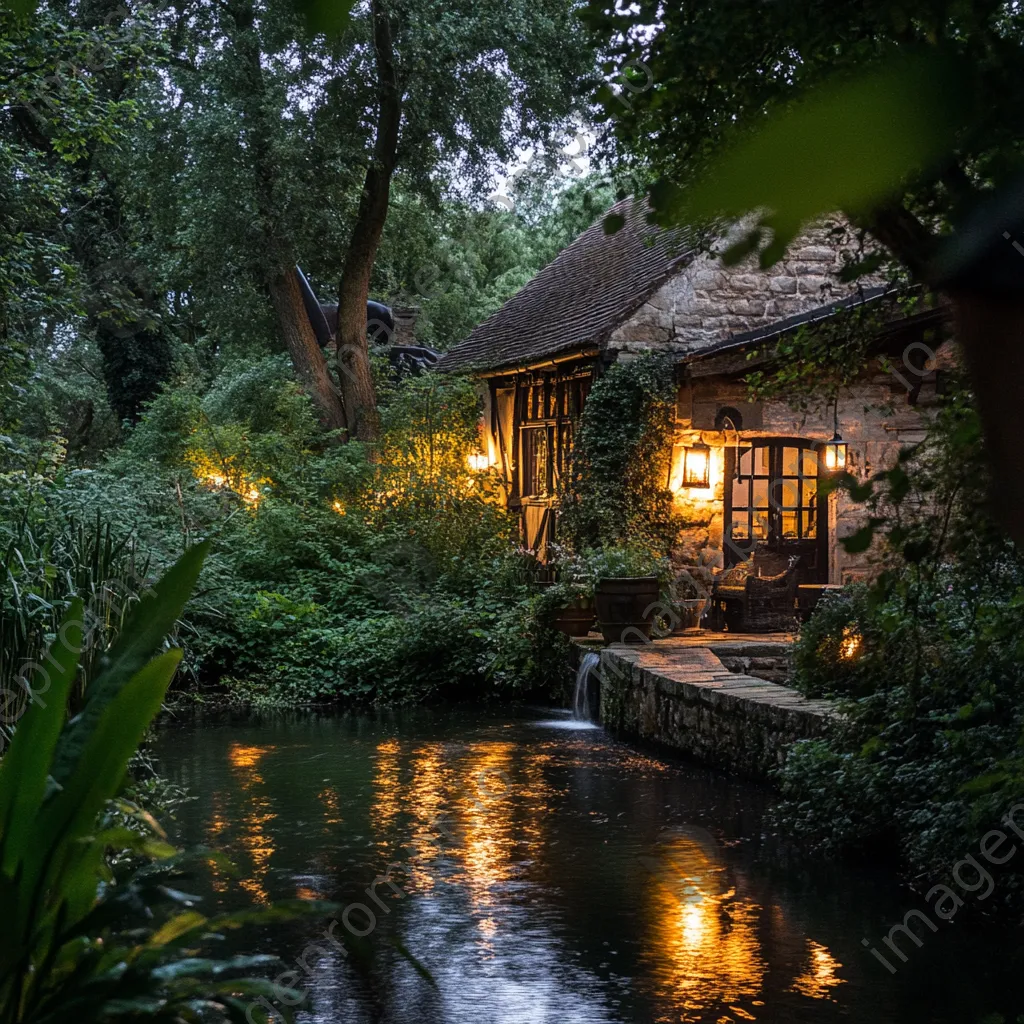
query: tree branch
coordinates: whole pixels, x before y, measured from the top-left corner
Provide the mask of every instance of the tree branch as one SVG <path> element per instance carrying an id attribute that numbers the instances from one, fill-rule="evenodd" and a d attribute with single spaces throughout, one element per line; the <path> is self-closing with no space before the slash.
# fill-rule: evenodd
<path id="1" fill-rule="evenodd" d="M 851 222 L 867 231 L 879 242 L 891 251 L 909 270 L 916 279 L 923 280 L 936 248 L 937 238 L 926 226 L 899 201 L 891 201 L 873 210 L 869 215 L 850 216 Z"/>

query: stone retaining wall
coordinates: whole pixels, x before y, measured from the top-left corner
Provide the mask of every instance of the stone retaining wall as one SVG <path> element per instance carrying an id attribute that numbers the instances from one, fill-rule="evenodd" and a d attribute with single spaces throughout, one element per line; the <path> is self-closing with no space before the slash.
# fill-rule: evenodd
<path id="1" fill-rule="evenodd" d="M 797 740 L 822 735 L 837 712 L 829 702 L 808 700 L 794 690 L 753 676 L 729 671 L 717 655 L 705 647 L 678 644 L 669 639 L 637 647 L 613 647 L 600 650 L 600 665 L 592 671 L 600 683 L 600 721 L 612 733 L 668 747 L 700 762 L 758 781 L 770 781 L 772 771 L 783 763 L 789 746 Z"/>

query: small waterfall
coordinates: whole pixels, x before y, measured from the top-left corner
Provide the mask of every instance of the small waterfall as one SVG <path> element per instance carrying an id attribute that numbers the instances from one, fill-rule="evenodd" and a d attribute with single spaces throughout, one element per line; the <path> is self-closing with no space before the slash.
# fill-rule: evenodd
<path id="1" fill-rule="evenodd" d="M 577 671 L 573 703 L 573 716 L 576 720 L 589 721 L 591 714 L 591 707 L 589 687 L 589 680 L 591 673 L 600 663 L 600 654 L 593 652 L 583 654 Z"/>

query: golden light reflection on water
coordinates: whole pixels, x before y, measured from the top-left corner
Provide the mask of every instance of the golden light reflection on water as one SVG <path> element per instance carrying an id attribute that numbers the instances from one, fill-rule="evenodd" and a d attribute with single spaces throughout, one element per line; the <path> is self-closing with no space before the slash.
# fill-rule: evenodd
<path id="1" fill-rule="evenodd" d="M 462 829 L 460 850 L 463 869 L 460 880 L 469 892 L 473 904 L 476 908 L 493 905 L 494 900 L 492 887 L 512 878 L 515 849 L 515 834 L 511 795 L 505 791 L 516 748 L 512 742 L 489 742 L 472 745 L 461 773 L 462 790 L 458 802 L 458 812 Z"/>
<path id="2" fill-rule="evenodd" d="M 837 977 L 837 970 L 843 966 L 830 952 L 826 947 L 808 938 L 807 943 L 809 962 L 803 973 L 794 980 L 791 990 L 812 999 L 820 999 L 831 998 L 833 987 L 846 983 L 844 979 Z"/>
<path id="3" fill-rule="evenodd" d="M 205 839 L 206 845 L 212 849 L 218 849 L 221 843 L 220 835 L 227 829 L 228 824 L 224 811 L 224 795 L 222 791 L 218 790 L 213 793 L 211 818 L 205 829 L 206 834 Z M 221 893 L 227 892 L 229 887 L 228 880 L 224 871 L 216 861 L 211 861 L 208 868 L 210 872 L 212 888 L 214 892 Z"/>
<path id="4" fill-rule="evenodd" d="M 445 794 L 451 790 L 452 772 L 445 762 L 445 749 L 442 743 L 434 742 L 417 747 L 411 754 L 412 775 L 408 788 L 408 811 L 412 817 L 411 834 L 406 846 L 412 855 L 408 858 L 410 862 L 410 880 L 417 890 L 431 890 L 435 884 L 433 867 L 440 850 L 445 844 L 439 840 L 445 829 L 451 831 L 452 824 L 448 815 L 449 808 Z"/>
<path id="5" fill-rule="evenodd" d="M 370 822 L 375 834 L 379 855 L 390 860 L 393 844 L 392 828 L 401 810 L 402 788 L 400 784 L 400 743 L 395 739 L 386 739 L 377 744 L 373 770 L 372 799 L 370 810 Z"/>
<path id="6" fill-rule="evenodd" d="M 731 885 L 728 870 L 713 839 L 701 829 L 692 829 L 674 837 L 658 857 L 644 861 L 652 876 L 647 889 L 649 901 L 648 916 L 654 923 L 644 958 L 649 962 L 657 999 L 672 1006 L 671 1014 L 663 1018 L 685 1022 L 704 1021 L 708 1012 L 723 1012 L 722 1021 L 755 1020 L 765 1003 L 765 986 L 769 972 L 761 934 L 784 935 L 789 927 L 780 908 L 773 906 L 767 910 Z M 844 981 L 836 975 L 841 965 L 824 945 L 806 939 L 807 962 L 788 990 L 812 999 L 830 999 L 832 989 Z"/>
<path id="7" fill-rule="evenodd" d="M 269 903 L 269 897 L 264 885 L 269 869 L 269 862 L 275 850 L 270 824 L 277 816 L 271 809 L 271 802 L 265 794 L 258 792 L 258 787 L 264 786 L 264 780 L 258 768 L 260 761 L 276 748 L 271 745 L 246 745 L 235 742 L 228 749 L 228 760 L 234 774 L 238 776 L 240 788 L 247 795 L 246 811 L 241 819 L 240 839 L 242 847 L 248 853 L 251 864 L 251 874 L 239 880 L 239 885 L 253 896 L 258 903 Z"/>
<path id="8" fill-rule="evenodd" d="M 336 789 L 329 786 L 321 790 L 316 796 L 324 806 L 325 810 L 325 816 L 324 821 L 327 826 L 342 824 L 343 820 L 340 811 L 340 798 Z"/>
<path id="9" fill-rule="evenodd" d="M 767 967 L 756 932 L 761 908 L 749 899 L 740 897 L 728 883 L 727 873 L 710 841 L 698 833 L 678 835 L 659 859 L 660 865 L 647 891 L 652 902 L 649 918 L 654 924 L 648 953 L 658 997 L 671 1001 L 681 1021 L 699 1021 L 707 1009 L 725 1004 L 735 1015 L 748 1020 L 755 1016 L 741 1004 L 753 1005 L 763 987 Z"/>
<path id="10" fill-rule="evenodd" d="M 614 837 L 620 829 L 605 800 L 572 801 L 574 787 L 585 772 L 601 770 L 601 760 L 568 759 L 558 743 L 537 743 L 524 755 L 523 745 L 501 738 L 465 743 L 383 740 L 375 748 L 369 814 L 377 857 L 409 865 L 402 886 L 429 899 L 458 900 L 458 913 L 472 922 L 474 957 L 502 960 L 504 946 L 521 941 L 508 923 L 519 919 L 509 911 L 519 890 L 508 885 L 566 867 L 553 832 L 567 801 L 592 834 Z M 742 872 L 729 869 L 726 852 L 702 829 L 677 829 L 658 849 L 656 856 L 640 858 L 651 874 L 634 890 L 646 924 L 638 982 L 656 1002 L 659 1021 L 754 1021 L 786 991 L 811 1000 L 833 999 L 842 966 L 826 946 L 805 938 L 773 899 L 763 906 L 750 896 L 750 884 Z M 248 856 L 250 871 L 241 884 L 258 902 L 266 902 L 276 816 L 260 768 L 273 747 L 233 744 L 227 755 L 245 813 L 236 823 L 223 804 L 215 801 L 206 834 L 214 847 L 230 835 Z M 322 809 L 325 832 L 342 825 L 340 790 L 318 777 L 310 788 Z M 616 757 L 616 767 L 652 779 L 667 769 L 637 755 Z M 315 875 L 306 874 L 295 886 L 299 899 L 317 898 Z M 778 959 L 767 956 L 780 945 L 787 949 L 785 963 L 795 965 L 780 975 Z"/>

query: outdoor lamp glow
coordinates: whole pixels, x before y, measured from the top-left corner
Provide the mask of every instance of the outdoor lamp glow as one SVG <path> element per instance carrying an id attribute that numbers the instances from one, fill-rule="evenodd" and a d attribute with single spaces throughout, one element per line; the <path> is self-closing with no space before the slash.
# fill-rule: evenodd
<path id="1" fill-rule="evenodd" d="M 682 487 L 706 489 L 710 484 L 710 459 L 711 449 L 702 441 L 698 441 L 693 446 L 684 447 L 681 483 Z"/>
<path id="2" fill-rule="evenodd" d="M 471 470 L 477 472 L 481 472 L 487 470 L 490 464 L 487 455 L 482 453 L 471 453 L 467 459 L 468 465 Z"/>
<path id="3" fill-rule="evenodd" d="M 830 472 L 841 472 L 845 471 L 847 459 L 847 445 L 837 430 L 832 439 L 824 445 L 824 462 L 826 470 Z"/>

